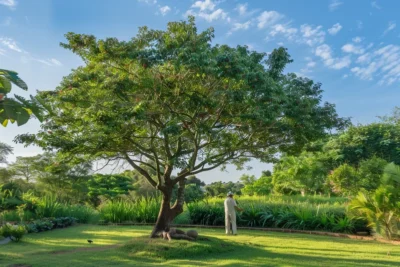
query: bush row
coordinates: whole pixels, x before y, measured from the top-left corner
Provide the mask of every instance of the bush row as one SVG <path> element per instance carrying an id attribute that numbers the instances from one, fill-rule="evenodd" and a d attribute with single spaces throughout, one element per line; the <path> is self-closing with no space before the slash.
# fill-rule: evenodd
<path id="1" fill-rule="evenodd" d="M 343 233 L 352 233 L 360 231 L 369 231 L 366 222 L 358 219 L 351 219 L 347 214 L 345 206 L 322 204 L 313 204 L 301 202 L 295 203 L 267 203 L 263 204 L 257 203 L 244 203 L 240 206 L 244 209 L 244 213 L 237 213 L 237 220 L 238 226 L 283 228 L 303 230 L 329 231 Z M 188 204 L 188 210 L 190 223 L 201 225 L 224 225 L 224 207 L 219 203 L 209 203 L 200 202 Z"/>
<path id="2" fill-rule="evenodd" d="M 48 202 L 46 203 L 42 203 L 36 207 L 35 211 L 27 210 L 21 208 L 17 210 L 3 211 L 5 212 L 0 213 L 0 224 L 3 222 L 23 222 L 41 219 L 44 218 L 51 218 L 72 217 L 76 218 L 79 223 L 96 223 L 99 219 L 99 213 L 94 209 L 88 206 L 82 205 L 70 205 L 66 203 L 60 203 L 56 201 L 53 203 Z"/>
<path id="3" fill-rule="evenodd" d="M 239 226 L 258 227 L 270 227 L 306 230 L 317 230 L 337 232 L 353 232 L 369 230 L 366 222 L 350 218 L 346 210 L 346 198 L 329 198 L 317 196 L 301 197 L 285 197 L 267 196 L 265 197 L 241 197 L 236 201 L 245 211 L 238 214 L 237 222 Z M 161 200 L 157 197 L 141 198 L 135 200 L 125 199 L 104 202 L 96 210 L 90 207 L 82 205 L 70 205 L 58 202 L 54 198 L 48 197 L 35 201 L 35 211 L 22 210 L 2 212 L 3 221 L 29 221 L 49 217 L 75 217 L 79 223 L 95 223 L 100 220 L 106 223 L 155 223 L 158 215 Z M 209 198 L 204 201 L 191 203 L 186 206 L 184 212 L 173 221 L 178 224 L 224 225 L 224 198 Z"/>
<path id="4" fill-rule="evenodd" d="M 70 226 L 71 226 L 76 223 L 77 219 L 73 217 L 60 217 L 58 218 L 42 218 L 44 219 L 35 220 L 29 223 L 25 224 L 26 229 L 28 233 L 36 233 L 50 230 L 58 228 L 64 228 Z"/>
<path id="5" fill-rule="evenodd" d="M 78 220 L 73 217 L 61 217 L 59 218 L 45 218 L 37 220 L 32 221 L 24 224 L 14 225 L 7 223 L 0 227 L 0 236 L 7 238 L 11 238 L 11 240 L 17 242 L 21 240 L 25 233 L 36 233 L 50 230 L 58 228 L 64 228 L 73 225 Z"/>

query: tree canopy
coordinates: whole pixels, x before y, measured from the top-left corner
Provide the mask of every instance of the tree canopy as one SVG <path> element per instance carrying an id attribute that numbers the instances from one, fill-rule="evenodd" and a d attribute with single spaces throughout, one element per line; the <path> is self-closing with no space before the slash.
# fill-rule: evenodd
<path id="1" fill-rule="evenodd" d="M 211 28 L 198 33 L 193 16 L 187 21 L 168 23 L 167 30 L 152 30 L 145 27 L 140 28 L 137 36 L 128 41 L 120 41 L 115 38 L 100 40 L 91 35 L 68 33 L 62 46 L 80 56 L 85 64 L 67 75 L 56 90 L 39 94 L 46 104 L 47 113 L 41 131 L 36 135 L 21 135 L 16 140 L 29 144 L 34 143 L 48 150 L 55 149 L 64 155 L 66 159 L 120 159 L 125 161 L 147 179 L 149 183 L 163 193 L 164 198 L 157 230 L 165 227 L 182 209 L 184 198 L 184 186 L 186 177 L 232 163 L 240 167 L 252 158 L 257 158 L 264 162 L 275 161 L 278 152 L 296 153 L 308 142 L 323 137 L 328 129 L 345 127 L 348 121 L 337 116 L 334 105 L 321 101 L 322 85 L 309 79 L 298 77 L 294 74 L 283 74 L 286 65 L 292 61 L 286 49 L 282 48 L 276 49 L 270 54 L 251 51 L 245 46 L 230 47 L 226 45 L 211 45 L 215 30 Z M 175 184 L 179 185 L 177 202 L 170 208 L 172 190 Z M 153 179 L 144 166 L 157 173 Z M 168 222 L 161 226 L 160 221 Z M 172 177 L 174 170 L 178 175 Z"/>

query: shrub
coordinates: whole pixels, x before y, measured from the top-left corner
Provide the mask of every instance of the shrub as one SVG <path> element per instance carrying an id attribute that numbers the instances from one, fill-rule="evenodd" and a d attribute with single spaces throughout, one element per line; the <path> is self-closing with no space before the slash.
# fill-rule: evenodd
<path id="1" fill-rule="evenodd" d="M 33 221 L 25 225 L 26 230 L 30 233 L 36 233 L 51 230 L 57 228 L 64 228 L 70 226 L 71 226 L 77 222 L 76 218 L 72 217 L 60 217 L 58 218 L 45 218 Z"/>
<path id="2" fill-rule="evenodd" d="M 106 222 L 119 223 L 127 222 L 146 223 L 155 223 L 157 219 L 158 214 L 160 205 L 160 201 L 156 198 L 151 197 L 147 198 L 143 197 L 136 200 L 119 199 L 111 201 L 112 200 L 107 201 L 100 205 L 99 210 L 100 218 Z"/>
<path id="3" fill-rule="evenodd" d="M 382 186 L 372 193 L 360 192 L 357 197 L 352 200 L 349 206 L 352 211 L 353 211 L 356 218 L 366 219 L 369 227 L 373 228 L 376 233 L 390 240 L 398 231 L 398 224 L 400 215 L 396 203 L 392 197 L 393 196 L 392 192 L 393 188 L 389 186 Z"/>
<path id="4" fill-rule="evenodd" d="M 24 226 L 22 225 L 16 225 L 6 224 L 0 228 L 0 233 L 3 237 L 10 238 L 11 238 L 12 241 L 19 242 L 22 238 L 26 232 L 26 230 Z"/>

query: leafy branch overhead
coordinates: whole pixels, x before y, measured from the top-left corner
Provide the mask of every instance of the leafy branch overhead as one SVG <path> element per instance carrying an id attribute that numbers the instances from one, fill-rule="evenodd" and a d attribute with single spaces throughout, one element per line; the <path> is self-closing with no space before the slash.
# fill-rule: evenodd
<path id="1" fill-rule="evenodd" d="M 42 119 L 40 108 L 36 99 L 31 96 L 30 101 L 18 95 L 14 95 L 15 98 L 10 98 L 6 96 L 11 92 L 12 84 L 14 84 L 26 91 L 28 87 L 24 81 L 20 79 L 17 73 L 13 71 L 8 70 L 0 69 L 0 123 L 5 127 L 7 126 L 9 121 L 13 123 L 16 121 L 18 126 L 25 124 L 33 113 L 39 120 L 43 120 Z"/>

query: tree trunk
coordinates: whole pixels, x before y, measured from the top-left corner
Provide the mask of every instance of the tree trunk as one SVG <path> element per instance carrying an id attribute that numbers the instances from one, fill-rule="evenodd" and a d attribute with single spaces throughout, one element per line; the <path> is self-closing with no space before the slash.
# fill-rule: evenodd
<path id="1" fill-rule="evenodd" d="M 164 231 L 168 232 L 170 228 L 170 224 L 174 219 L 177 216 L 183 212 L 184 196 L 184 192 L 185 180 L 179 183 L 177 198 L 175 204 L 171 208 L 172 184 L 171 189 L 166 192 L 163 192 L 163 198 L 158 216 L 156 223 L 154 227 L 150 236 L 151 238 L 155 238 L 159 237 L 159 233 Z"/>
<path id="2" fill-rule="evenodd" d="M 163 198 L 158 216 L 157 220 L 150 237 L 154 238 L 158 237 L 158 234 L 163 231 L 169 231 L 169 226 L 175 216 L 174 217 L 174 212 L 171 208 L 170 203 L 171 199 L 171 195 L 164 195 Z"/>

